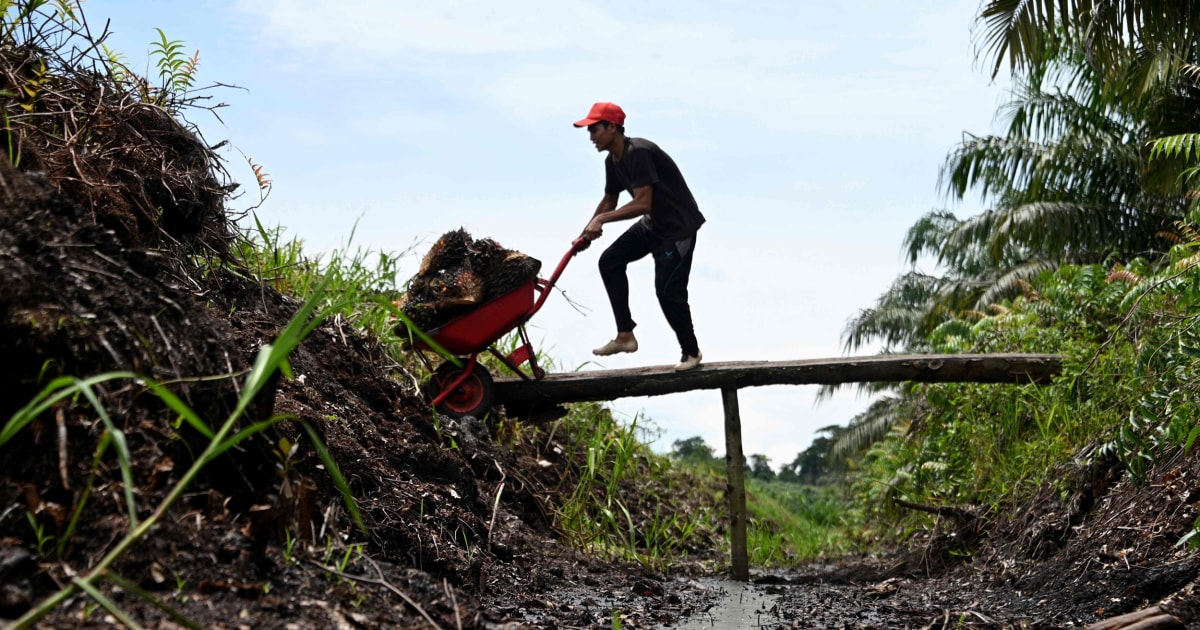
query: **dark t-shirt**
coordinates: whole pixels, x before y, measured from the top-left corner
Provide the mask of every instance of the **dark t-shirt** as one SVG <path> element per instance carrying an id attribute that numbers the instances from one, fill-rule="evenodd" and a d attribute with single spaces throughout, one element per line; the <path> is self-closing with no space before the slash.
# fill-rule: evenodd
<path id="1" fill-rule="evenodd" d="M 651 209 L 649 215 L 651 231 L 657 236 L 666 239 L 681 239 L 693 235 L 705 221 L 692 194 L 674 161 L 664 151 L 651 141 L 641 138 L 627 138 L 621 161 L 614 161 L 612 154 L 605 159 L 606 171 L 605 194 L 617 195 L 624 189 L 632 196 L 634 189 L 649 185 L 652 189 Z"/>

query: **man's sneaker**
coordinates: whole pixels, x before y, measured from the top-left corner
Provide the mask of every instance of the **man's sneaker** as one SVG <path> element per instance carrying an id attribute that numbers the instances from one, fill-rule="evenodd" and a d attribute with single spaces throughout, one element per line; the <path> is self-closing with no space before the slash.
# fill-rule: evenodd
<path id="1" fill-rule="evenodd" d="M 593 355 L 603 356 L 607 356 L 620 353 L 631 353 L 638 350 L 638 344 L 635 338 L 625 342 L 613 339 L 604 345 L 593 350 Z"/>
<path id="2" fill-rule="evenodd" d="M 691 370 L 699 366 L 704 355 L 698 351 L 697 355 L 693 356 L 683 355 L 680 362 L 674 368 L 675 371 L 684 371 Z"/>

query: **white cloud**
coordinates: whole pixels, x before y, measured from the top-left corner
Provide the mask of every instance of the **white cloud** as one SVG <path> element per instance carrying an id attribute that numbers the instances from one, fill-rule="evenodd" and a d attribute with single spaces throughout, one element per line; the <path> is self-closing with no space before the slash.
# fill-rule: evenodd
<path id="1" fill-rule="evenodd" d="M 334 73 L 362 73 L 363 78 L 391 81 L 408 74 L 428 77 L 459 102 L 476 103 L 463 117 L 509 118 L 533 125 L 565 124 L 595 99 L 620 101 L 630 114 L 631 129 L 652 120 L 660 136 L 672 120 L 748 133 L 867 138 L 927 136 L 956 111 L 980 107 L 974 85 L 945 85 L 948 69 L 970 67 L 966 12 L 954 6 L 923 12 L 891 8 L 892 21 L 878 18 L 855 25 L 837 23 L 858 12 L 890 10 L 873 4 L 845 8 L 845 16 L 809 7 L 797 10 L 792 23 L 772 29 L 739 8 L 678 3 L 662 8 L 655 17 L 618 17 L 600 4 L 574 0 L 555 2 L 391 2 L 372 0 L 347 5 L 330 1 L 241 1 L 240 10 L 255 17 L 264 39 L 306 55 L 311 66 L 330 65 Z M 809 21 L 836 25 L 825 30 L 801 30 Z"/>
<path id="2" fill-rule="evenodd" d="M 548 3 L 525 1 L 496 2 L 439 0 L 395 2 L 384 0 L 361 0 L 350 4 L 332 0 L 245 0 L 237 4 L 240 10 L 259 19 L 267 34 L 280 44 L 294 48 L 328 50 L 334 49 L 391 58 L 413 53 L 468 55 L 553 51 L 579 47 L 600 49 L 606 34 L 622 25 L 587 3 L 564 0 Z"/>
<path id="3" fill-rule="evenodd" d="M 648 23 L 620 20 L 593 3 L 576 0 L 549 2 L 522 0 L 499 3 L 483 0 L 461 1 L 391 2 L 384 0 L 361 0 L 351 6 L 331 0 L 244 0 L 238 3 L 239 10 L 255 19 L 262 31 L 277 44 L 293 48 L 323 51 L 338 50 L 395 59 L 415 53 L 461 56 L 480 56 L 527 53 L 591 53 L 622 66 L 634 62 L 654 66 L 669 62 L 701 68 L 714 64 L 736 67 L 786 67 L 831 53 L 835 46 L 801 38 L 764 38 L 741 30 L 728 23 L 690 22 L 676 18 L 669 23 Z"/>

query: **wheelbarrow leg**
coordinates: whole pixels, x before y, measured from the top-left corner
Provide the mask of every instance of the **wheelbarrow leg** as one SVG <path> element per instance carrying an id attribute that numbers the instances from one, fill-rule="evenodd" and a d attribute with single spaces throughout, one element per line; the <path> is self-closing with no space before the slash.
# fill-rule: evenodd
<path id="1" fill-rule="evenodd" d="M 537 357 L 523 325 L 517 327 L 522 344 L 506 356 L 500 354 L 493 346 L 487 349 L 510 369 L 524 380 L 541 380 L 545 375 L 545 370 L 537 364 Z M 527 362 L 530 364 L 531 377 L 521 370 L 520 365 Z"/>

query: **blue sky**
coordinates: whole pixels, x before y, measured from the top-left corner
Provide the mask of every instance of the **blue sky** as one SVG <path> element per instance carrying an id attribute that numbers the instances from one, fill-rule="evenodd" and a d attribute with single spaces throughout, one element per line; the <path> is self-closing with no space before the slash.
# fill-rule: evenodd
<path id="1" fill-rule="evenodd" d="M 551 269 L 582 229 L 603 193 L 603 165 L 583 131 L 571 127 L 595 101 L 616 101 L 627 111 L 627 133 L 656 141 L 677 161 L 709 221 L 699 234 L 691 290 L 695 326 L 706 361 L 814 359 L 843 355 L 841 336 L 847 320 L 875 300 L 904 268 L 899 248 L 905 231 L 921 214 L 948 206 L 936 188 L 939 165 L 964 132 L 988 133 L 1003 91 L 975 61 L 972 32 L 978 0 L 680 2 L 488 1 L 283 0 L 162 2 L 90 0 L 83 6 L 94 31 L 111 19 L 109 44 L 136 69 L 144 68 L 155 27 L 200 53 L 199 84 L 224 83 L 242 88 L 212 90 L 223 123 L 202 111 L 189 114 L 211 144 L 228 139 L 233 148 L 224 154 L 236 179 L 254 188 L 243 154 L 264 167 L 275 186 L 257 216 L 303 240 L 312 254 L 348 245 L 382 251 L 415 250 L 406 260 L 406 279 L 439 234 L 461 227 L 538 258 Z M 624 227 L 615 223 L 600 242 L 573 261 L 558 284 L 583 313 L 555 294 L 530 323 L 535 344 L 567 369 L 620 368 L 676 362 L 679 349 L 654 300 L 650 261 L 631 267 L 632 304 L 642 350 L 594 362 L 589 350 L 613 336 L 611 316 L 595 266 L 598 254 Z M 742 389 L 740 400 L 746 453 L 766 453 L 775 464 L 790 462 L 824 425 L 844 424 L 868 404 L 849 391 L 815 407 L 815 386 Z M 675 440 L 700 435 L 719 452 L 724 451 L 720 392 L 703 392 L 615 401 L 618 415 L 652 420 L 662 451 Z M 247 208 L 258 199 L 249 193 L 230 207 Z M 978 210 L 969 206 L 951 207 L 963 217 Z"/>

